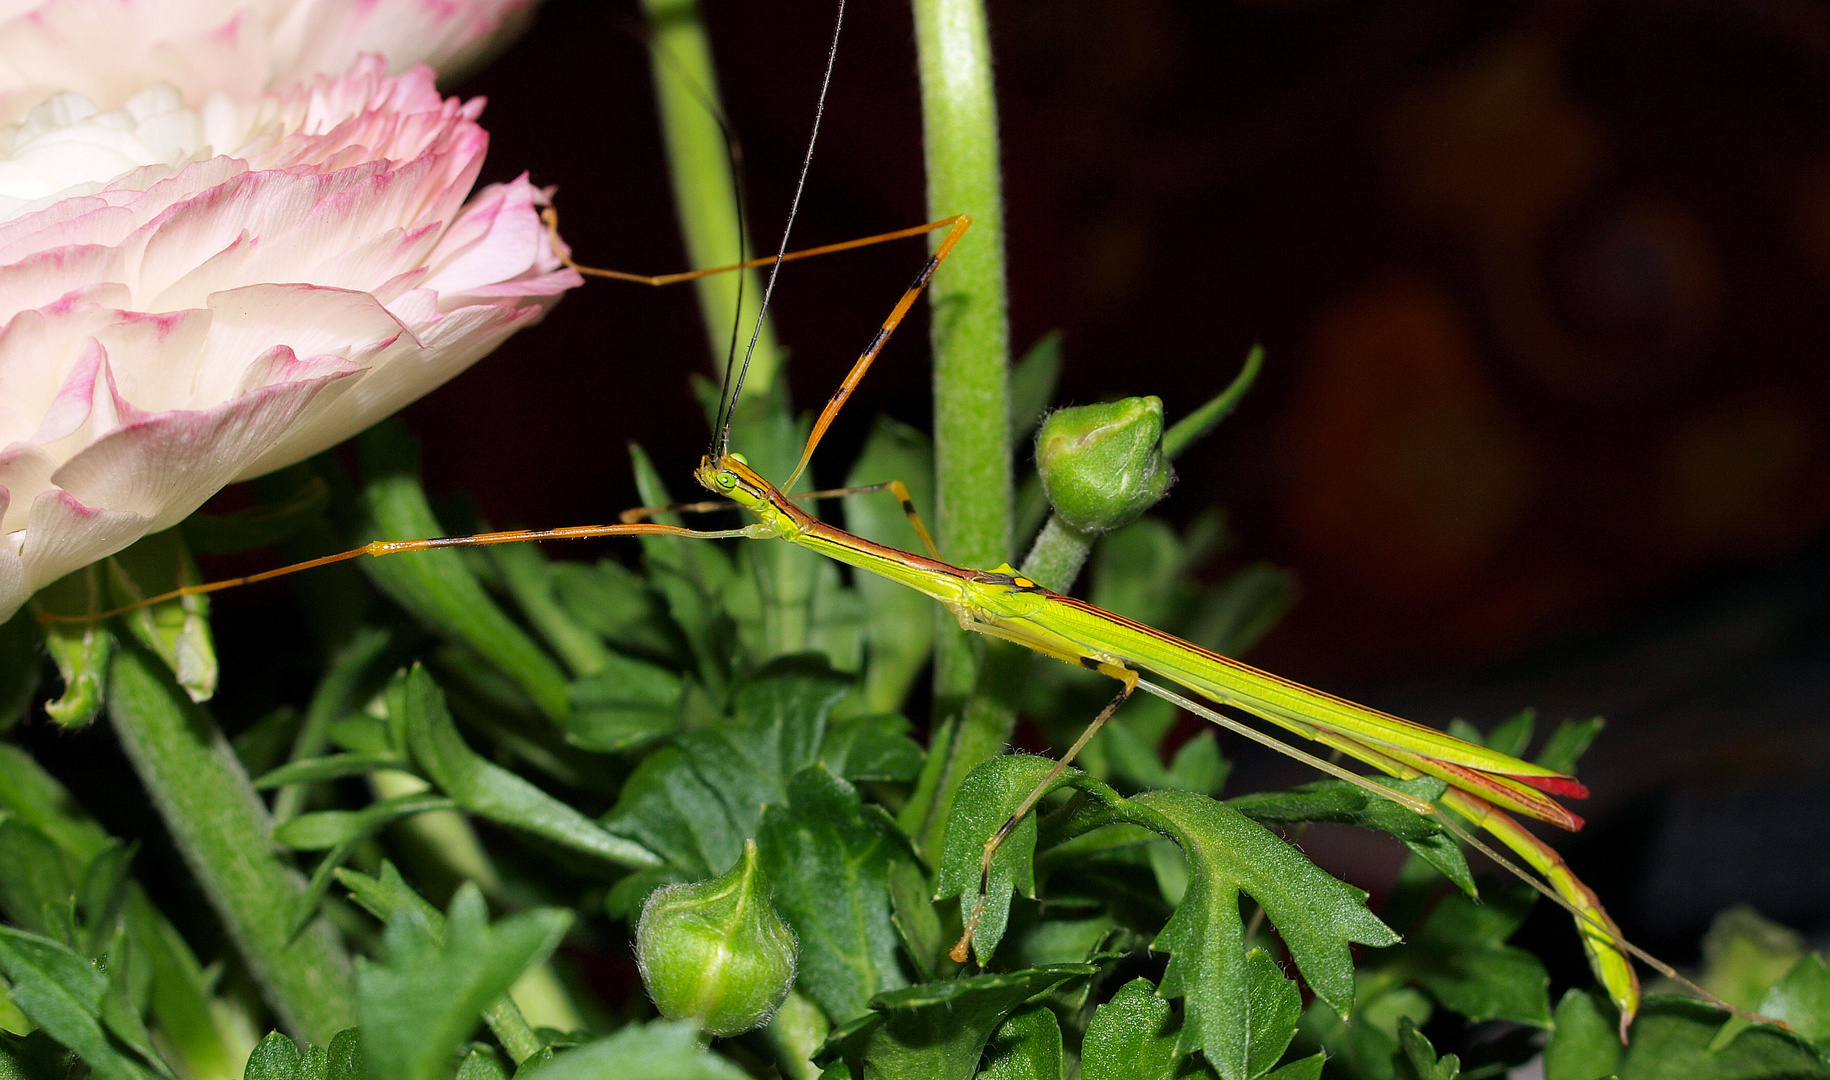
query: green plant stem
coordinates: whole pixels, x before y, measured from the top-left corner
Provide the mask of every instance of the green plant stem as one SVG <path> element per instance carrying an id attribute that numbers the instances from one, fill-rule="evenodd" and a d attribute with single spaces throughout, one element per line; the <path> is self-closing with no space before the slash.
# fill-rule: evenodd
<path id="1" fill-rule="evenodd" d="M 974 219 L 973 229 L 931 282 L 937 537 L 944 557 L 959 565 L 988 568 L 1008 560 L 1012 517 L 1011 456 L 1009 442 L 1009 352 L 998 131 L 986 16 L 981 0 L 914 0 L 914 14 L 923 111 L 928 214 L 933 219 L 964 212 Z M 950 745 L 930 747 L 947 761 L 933 789 L 916 792 L 924 814 L 916 841 L 934 854 L 955 790 L 974 764 L 1000 752 L 1015 722 L 1014 704 L 1005 693 L 978 694 L 981 648 L 944 614 L 934 649 L 936 712 L 958 715 Z"/>
<path id="2" fill-rule="evenodd" d="M 747 248 L 739 228 L 738 201 L 727 144 L 716 117 L 722 109 L 710 45 L 700 18 L 697 0 L 643 0 L 643 10 L 649 22 L 651 66 L 675 199 L 688 258 L 696 269 L 742 262 Z M 713 363 L 721 368 L 730 343 L 741 275 L 725 273 L 696 281 Z M 771 327 L 764 324 L 746 384 L 762 393 L 771 389 L 780 366 L 780 356 Z M 762 294 L 759 277 L 752 271 L 742 275 L 743 310 L 740 318 L 740 351 L 747 344 L 750 328 L 755 325 Z"/>
<path id="3" fill-rule="evenodd" d="M 483 1011 L 483 1019 L 518 1066 L 540 1051 L 545 1044 L 529 1025 L 510 996 L 505 994 Z"/>
<path id="4" fill-rule="evenodd" d="M 1008 424 L 1008 336 L 998 132 L 986 20 L 981 0 L 915 0 L 914 11 L 923 112 L 928 214 L 932 219 L 964 212 L 974 219 L 973 231 L 935 275 L 931 287 L 937 535 L 944 556 L 960 566 L 991 567 L 1009 558 L 1012 491 Z M 937 695 L 958 698 L 972 690 L 974 666 L 962 632 L 951 626 L 937 644 Z"/>
<path id="5" fill-rule="evenodd" d="M 159 660 L 125 640 L 111 663 L 108 706 L 114 728 L 172 838 L 282 1025 L 291 1033 L 321 1045 L 354 1023 L 351 962 L 336 932 L 319 918 L 294 939 L 287 933 L 306 886 L 303 877 L 284 861 L 270 839 L 272 822 L 226 740 L 205 709 L 191 702 Z"/>
<path id="6" fill-rule="evenodd" d="M 1071 589 L 1090 553 L 1095 537 L 1065 523 L 1056 515 L 1050 514 L 1021 565 L 1021 573 L 1051 590 L 1064 593 Z"/>
<path id="7" fill-rule="evenodd" d="M 699 268 L 734 264 L 753 252 L 740 226 L 739 200 L 729 148 L 717 118 L 722 111 L 710 47 L 695 0 L 643 0 L 650 25 L 651 64 L 679 219 L 690 262 Z M 699 279 L 698 294 L 715 369 L 721 372 L 735 336 L 736 359 L 741 363 L 754 331 L 757 335 L 742 398 L 733 408 L 732 442 L 764 475 L 784 481 L 798 459 L 805 432 L 794 422 L 781 370 L 784 362 L 771 326 L 765 319 L 757 330 L 763 294 L 762 275 L 750 271 Z M 769 652 L 778 656 L 808 649 L 818 556 L 782 544 L 751 554 L 763 603 L 764 631 Z M 810 478 L 796 485 L 806 491 Z"/>

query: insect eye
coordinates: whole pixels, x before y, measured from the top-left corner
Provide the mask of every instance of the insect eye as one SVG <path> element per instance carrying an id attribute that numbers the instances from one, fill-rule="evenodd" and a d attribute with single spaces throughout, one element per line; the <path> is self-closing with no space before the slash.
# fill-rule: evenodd
<path id="1" fill-rule="evenodd" d="M 737 483 L 736 477 L 729 473 L 723 473 L 718 476 L 718 482 L 721 487 L 726 490 L 734 489 Z"/>

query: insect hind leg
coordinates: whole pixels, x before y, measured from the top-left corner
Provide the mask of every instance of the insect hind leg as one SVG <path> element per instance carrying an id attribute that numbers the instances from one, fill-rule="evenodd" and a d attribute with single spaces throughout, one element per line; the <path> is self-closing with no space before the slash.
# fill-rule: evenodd
<path id="1" fill-rule="evenodd" d="M 968 957 L 973 937 L 983 917 L 988 900 L 991 867 L 998 849 L 1072 764 L 1077 756 L 1136 689 L 1139 679 L 1138 673 L 1129 668 L 1088 657 L 1081 660 L 1082 665 L 1118 680 L 1123 684 L 1118 694 L 1099 712 L 1069 749 L 985 843 L 981 861 L 978 895 L 961 937 L 949 952 L 950 959 L 963 964 Z"/>

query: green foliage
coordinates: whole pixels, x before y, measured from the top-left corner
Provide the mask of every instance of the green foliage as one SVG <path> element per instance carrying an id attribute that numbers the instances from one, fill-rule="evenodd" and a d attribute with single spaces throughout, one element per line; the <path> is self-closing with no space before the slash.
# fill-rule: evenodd
<path id="1" fill-rule="evenodd" d="M 346 1006 L 363 1027 L 318 1049 L 272 1035 L 256 1049 L 223 1033 L 235 1008 L 134 884 L 130 850 L 94 827 L 28 758 L 0 745 L 0 910 L 39 959 L 8 972 L 0 1048 L 17 1059 L 72 1049 L 99 1075 L 196 1075 L 199 1062 L 229 1060 L 249 1077 L 565 1078 L 644 1061 L 656 1076 L 812 1075 L 899 1078 L 1193 1076 L 1315 1080 L 1327 1050 L 1339 1075 L 1452 1077 L 1455 1057 L 1438 1054 L 1411 1028 L 1442 1012 L 1543 1025 L 1550 1017 L 1542 967 L 1505 942 L 1525 912 L 1522 895 L 1493 888 L 1479 905 L 1444 887 L 1474 890 L 1461 849 L 1431 821 L 1335 780 L 1220 800 L 1230 769 L 1211 733 L 1166 750 L 1176 716 L 1155 700 L 1135 700 L 1000 848 L 974 944 L 979 965 L 957 966 L 945 954 L 977 902 L 982 844 L 1052 767 L 1046 758 L 998 756 L 968 771 L 954 796 L 930 788 L 940 862 L 930 867 L 897 814 L 936 768 L 899 711 L 931 649 L 933 609 L 909 591 L 818 570 L 796 598 L 757 588 L 757 554 L 661 537 L 645 539 L 640 566 L 552 561 L 535 549 L 449 556 L 378 573 L 386 596 L 324 639 L 325 678 L 306 701 L 236 744 L 259 759 L 277 820 L 270 834 L 310 871 L 282 920 L 295 933 L 329 913 L 367 955 Z M 791 1023 L 709 1045 L 678 1024 L 628 1024 L 579 1006 L 548 958 L 564 934 L 594 949 L 626 949 L 643 903 L 661 886 L 712 879 L 749 846 L 770 905 L 799 941 Z M 1093 599 L 1230 652 L 1247 647 L 1291 600 L 1288 577 L 1259 566 L 1203 588 L 1190 575 L 1225 539 L 1211 515 L 1180 534 L 1148 518 L 1108 536 L 1094 553 Z M 370 435 L 360 484 L 323 459 L 253 534 L 317 535 L 336 547 L 391 519 L 397 532 L 430 514 L 397 437 Z M 1365 907 L 1365 894 L 1323 873 L 1280 836 L 1318 821 L 1386 832 L 1417 854 L 1393 905 L 1405 943 Z M 1070 728 L 1110 696 L 1110 687 L 1066 666 L 1020 659 L 1029 708 Z M 929 450 L 917 434 L 882 424 L 851 476 L 860 481 L 925 474 Z M 903 547 L 916 543 L 895 501 L 864 494 L 847 502 L 854 524 Z M 1803 1025 L 1819 990 L 1804 967 L 1779 993 Z M 118 638 L 104 630 L 67 654 L 113 656 Z M 1579 751 L 1593 727 L 1567 727 L 1547 754 Z M 1404 785 L 1422 799 L 1441 789 L 1426 779 Z M 1350 946 L 1370 945 L 1356 977 Z M 84 683 L 75 663 L 66 699 Z M 1498 737 L 1529 738 L 1517 722 Z"/>
<path id="2" fill-rule="evenodd" d="M 365 1080 L 369 1077 L 357 1029 L 346 1029 L 335 1036 L 327 1048 L 308 1046 L 302 1051 L 290 1038 L 279 1032 L 272 1032 L 258 1044 L 246 1061 L 241 1080 Z"/>
<path id="3" fill-rule="evenodd" d="M 627 1027 L 606 1038 L 587 1043 L 517 1076 L 517 1080 L 593 1080 L 607 1076 L 639 1076 L 649 1080 L 740 1080 L 748 1074 L 725 1059 L 708 1053 L 700 1045 L 696 1029 L 689 1023 L 655 1022 Z"/>
<path id="4" fill-rule="evenodd" d="M 388 917 L 385 935 L 385 958 L 361 968 L 357 980 L 357 1003 L 362 1022 L 362 1047 L 371 1077 L 393 1080 L 432 1080 L 445 1074 L 455 1048 L 479 1025 L 484 1008 L 504 993 L 526 969 L 550 956 L 572 921 L 572 913 L 557 909 L 538 909 L 509 916 L 491 925 L 483 898 L 473 885 L 459 890 L 441 928 L 414 906 L 401 906 Z"/>

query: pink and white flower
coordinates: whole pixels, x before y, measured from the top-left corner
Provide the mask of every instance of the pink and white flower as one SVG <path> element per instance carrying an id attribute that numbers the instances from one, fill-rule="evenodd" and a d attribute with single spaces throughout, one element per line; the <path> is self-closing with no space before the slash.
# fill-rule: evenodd
<path id="1" fill-rule="evenodd" d="M 534 0 L 0 0 L 0 122 L 15 122 L 46 99 L 64 92 L 80 93 L 105 112 L 117 109 L 148 86 L 164 82 L 176 87 L 187 104 L 195 107 L 217 92 L 240 102 L 320 75 L 346 72 L 360 55 L 384 55 L 393 74 L 424 62 L 448 78 L 476 62 L 483 53 L 513 37 L 530 16 Z"/>
<path id="2" fill-rule="evenodd" d="M 447 380 L 545 312 L 579 278 L 562 264 L 537 217 L 546 195 L 523 179 L 486 188 L 466 203 L 488 140 L 476 121 L 481 103 L 440 98 L 427 67 L 388 78 L 378 58 L 368 58 L 341 78 L 323 78 L 243 105 L 217 93 L 192 110 L 170 85 L 143 91 L 111 111 L 75 94 L 54 97 L 0 132 L 0 616 L 7 617 L 36 589 L 145 535 L 177 524 L 223 485 L 293 463 L 346 438 Z"/>

